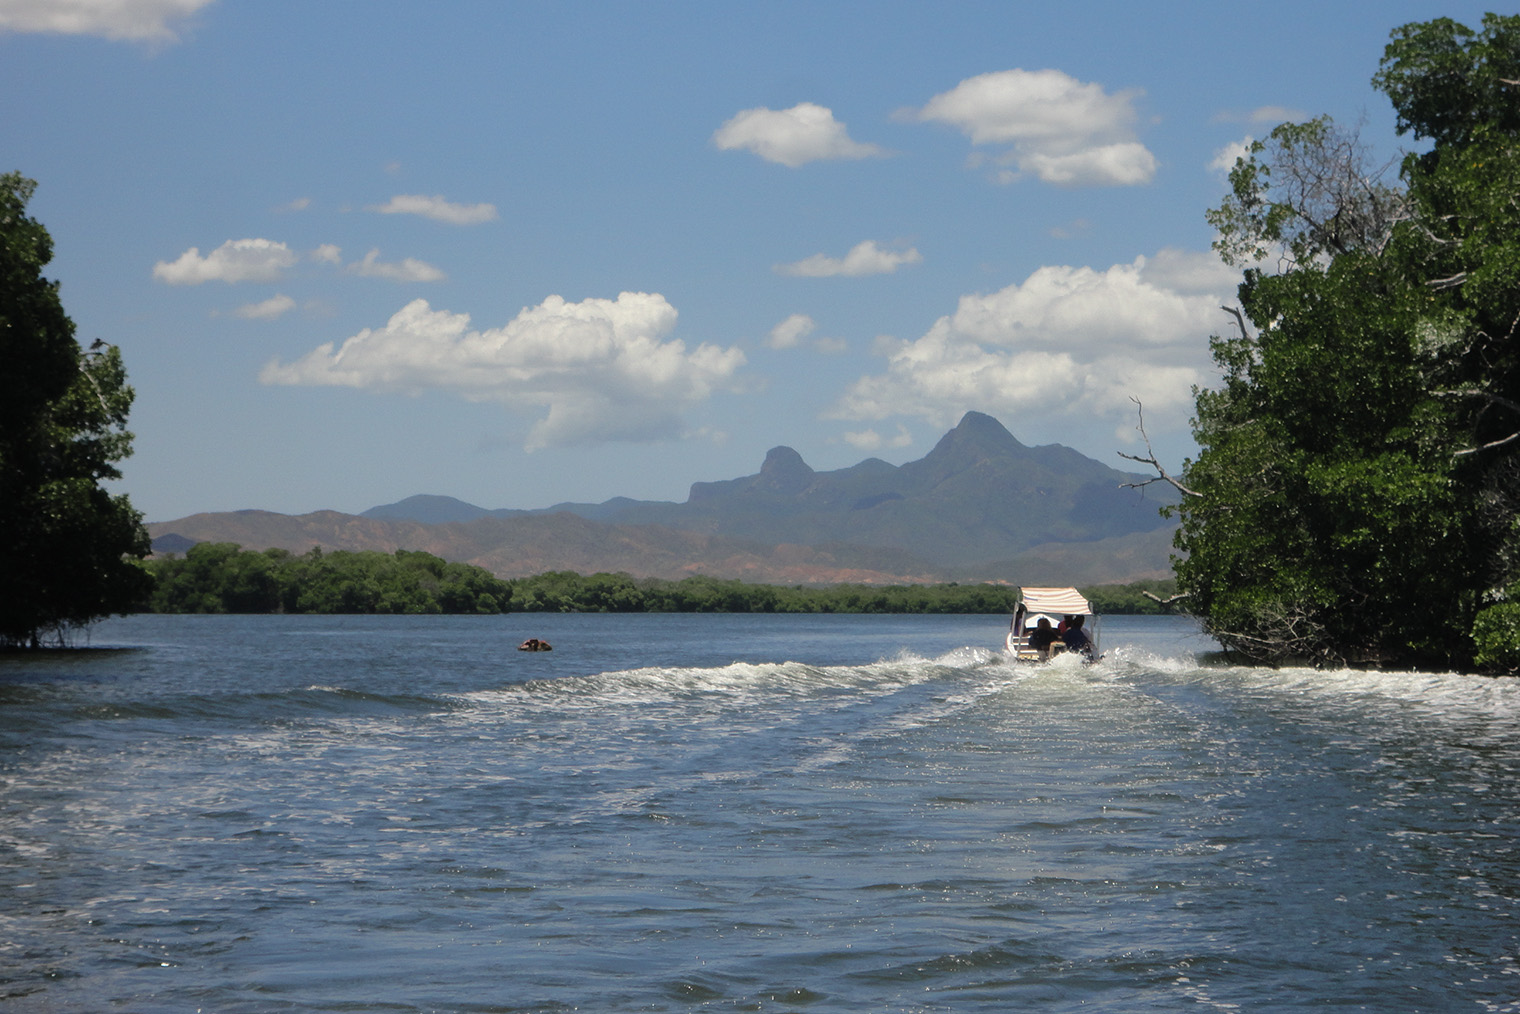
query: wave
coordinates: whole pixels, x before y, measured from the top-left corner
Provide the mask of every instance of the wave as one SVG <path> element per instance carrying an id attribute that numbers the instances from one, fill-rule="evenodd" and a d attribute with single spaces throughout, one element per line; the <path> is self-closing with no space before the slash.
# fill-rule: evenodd
<path id="1" fill-rule="evenodd" d="M 294 720 L 323 716 L 361 716 L 412 715 L 451 710 L 459 705 L 445 695 L 385 693 L 365 691 L 336 686 L 314 685 L 291 690 L 209 694 L 179 694 L 139 700 L 118 700 L 79 703 L 72 712 L 76 718 L 92 720 L 200 720 L 242 722 L 250 720 Z"/>

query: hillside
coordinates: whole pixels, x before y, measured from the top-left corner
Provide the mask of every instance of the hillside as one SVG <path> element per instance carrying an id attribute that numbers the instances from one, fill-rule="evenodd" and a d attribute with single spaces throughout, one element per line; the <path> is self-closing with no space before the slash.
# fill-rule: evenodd
<path id="1" fill-rule="evenodd" d="M 889 582 L 968 580 L 1087 582 L 1125 581 L 1168 575 L 1171 525 L 1159 516 L 1154 486 L 1143 495 L 1121 485 L 1136 478 L 1059 445 L 1028 448 L 989 415 L 970 413 L 923 458 L 897 467 L 876 458 L 833 472 L 814 472 L 792 448 L 775 447 L 754 476 L 694 484 L 684 504 L 616 498 L 601 504 L 562 504 L 543 510 L 487 510 L 450 497 L 420 495 L 355 516 L 326 511 L 297 516 L 251 511 L 201 515 L 147 526 L 161 551 L 177 551 L 196 541 L 231 541 L 248 548 L 420 550 L 485 567 L 503 578 L 550 570 L 609 571 L 674 578 L 698 573 L 772 583 Z"/>

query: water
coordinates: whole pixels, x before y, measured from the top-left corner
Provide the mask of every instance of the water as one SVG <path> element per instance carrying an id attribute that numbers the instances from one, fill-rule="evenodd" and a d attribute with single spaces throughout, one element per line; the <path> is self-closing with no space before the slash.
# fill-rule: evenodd
<path id="1" fill-rule="evenodd" d="M 101 625 L 88 652 L 0 661 L 0 1006 L 8 1012 L 1114 1011 L 1239 1010 L 1520 1011 L 1520 682 L 1462 675 L 1273 671 L 1203 663 L 1209 644 L 1176 619 L 1109 617 L 1102 664 L 1012 668 L 998 653 L 1000 617 L 512 616 L 486 618 L 133 617 Z M 515 652 L 528 635 L 552 641 L 554 653 Z"/>

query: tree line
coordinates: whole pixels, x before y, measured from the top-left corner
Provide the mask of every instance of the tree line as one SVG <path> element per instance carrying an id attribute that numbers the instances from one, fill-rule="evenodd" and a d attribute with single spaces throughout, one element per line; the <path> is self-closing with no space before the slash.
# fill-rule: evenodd
<path id="1" fill-rule="evenodd" d="M 313 550 L 299 555 L 280 549 L 251 551 L 230 543 L 201 543 L 183 555 L 152 559 L 145 565 L 153 580 L 153 590 L 141 600 L 139 611 L 165 613 L 324 613 L 405 614 L 532 612 L 1000 613 L 1011 613 L 1019 591 L 1014 586 L 986 584 L 778 586 L 699 576 L 675 580 L 633 577 L 624 573 L 581 574 L 562 570 L 518 579 L 499 579 L 478 566 L 448 562 L 425 552 L 400 550 L 394 553 Z M 1084 589 L 1097 610 L 1106 613 L 1156 613 L 1163 608 L 1145 593 L 1164 598 L 1174 590 L 1174 582 L 1162 580 Z"/>
<path id="2" fill-rule="evenodd" d="M 1176 571 L 1187 607 L 1229 651 L 1271 663 L 1520 670 L 1520 201 L 1520 16 L 1488 14 L 1476 30 L 1445 17 L 1395 28 L 1371 84 L 1391 100 L 1399 130 L 1423 144 L 1401 160 L 1395 182 L 1355 134 L 1324 118 L 1278 126 L 1235 164 L 1226 201 L 1206 216 L 1218 231 L 1217 252 L 1243 272 L 1232 322 L 1210 343 L 1223 383 L 1197 393 L 1193 429 L 1201 453 L 1173 478 L 1151 458 L 1139 457 L 1182 492 Z"/>

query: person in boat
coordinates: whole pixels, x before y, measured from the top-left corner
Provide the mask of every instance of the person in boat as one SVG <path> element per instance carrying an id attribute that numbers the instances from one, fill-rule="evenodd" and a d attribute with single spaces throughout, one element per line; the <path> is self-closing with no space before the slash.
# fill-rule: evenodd
<path id="1" fill-rule="evenodd" d="M 1043 616 L 1038 619 L 1035 629 L 1028 634 L 1027 643 L 1030 648 L 1038 651 L 1042 660 L 1048 658 L 1052 645 L 1060 641 L 1060 637 L 1056 629 L 1051 624 L 1049 619 Z"/>
<path id="2" fill-rule="evenodd" d="M 1085 616 L 1080 615 L 1066 617 L 1062 625 L 1062 630 L 1060 636 L 1067 650 L 1080 652 L 1086 656 L 1092 656 L 1092 643 L 1091 639 L 1083 628 Z"/>
<path id="3" fill-rule="evenodd" d="M 523 651 L 551 651 L 552 647 L 548 642 L 535 638 L 530 638 L 519 645 L 518 650 Z"/>

